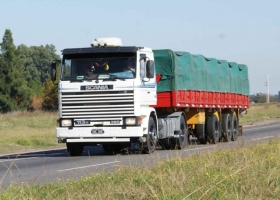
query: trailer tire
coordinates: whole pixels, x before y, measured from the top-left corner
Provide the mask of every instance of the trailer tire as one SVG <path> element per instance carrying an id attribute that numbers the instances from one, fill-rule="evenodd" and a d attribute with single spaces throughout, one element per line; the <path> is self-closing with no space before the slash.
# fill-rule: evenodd
<path id="1" fill-rule="evenodd" d="M 209 143 L 211 143 L 215 144 L 219 142 L 220 134 L 220 127 L 219 122 L 216 116 L 214 115 L 209 115 L 211 116 L 207 116 L 206 121 L 206 134 L 209 141 Z"/>
<path id="2" fill-rule="evenodd" d="M 237 136 L 239 125 L 236 115 L 232 114 L 231 115 L 231 132 L 232 134 L 231 139 L 232 141 L 236 141 L 237 140 Z"/>
<path id="3" fill-rule="evenodd" d="M 141 150 L 143 154 L 149 154 L 155 151 L 157 143 L 157 139 L 156 124 L 154 118 L 150 116 L 149 118 L 148 129 L 148 134 L 146 136 L 146 140 L 145 142 L 141 142 Z"/>
<path id="4" fill-rule="evenodd" d="M 227 142 L 231 141 L 232 137 L 232 127 L 231 123 L 232 119 L 230 115 L 231 114 L 225 113 L 223 114 L 222 115 L 222 139 L 226 142 Z"/>
<path id="5" fill-rule="evenodd" d="M 206 144 L 207 142 L 205 132 L 205 124 L 196 124 L 195 129 L 196 137 L 197 137 L 200 144 Z"/>
<path id="6" fill-rule="evenodd" d="M 83 152 L 84 146 L 83 144 L 79 143 L 66 143 L 66 145 L 69 156 L 81 156 Z"/>
<path id="7" fill-rule="evenodd" d="M 179 133 L 178 132 L 178 137 L 176 137 L 172 138 L 172 149 L 184 149 L 188 143 L 188 131 L 185 117 L 182 115 L 181 114 L 180 121 L 180 130 L 178 131 Z"/>

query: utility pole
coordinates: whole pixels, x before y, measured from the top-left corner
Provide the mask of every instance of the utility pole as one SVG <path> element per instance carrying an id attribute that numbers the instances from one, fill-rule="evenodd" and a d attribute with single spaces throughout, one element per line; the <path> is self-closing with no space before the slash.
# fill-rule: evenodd
<path id="1" fill-rule="evenodd" d="M 269 77 L 271 76 L 266 75 L 267 81 L 266 82 L 266 86 L 265 84 L 267 91 L 266 102 L 269 103 Z"/>

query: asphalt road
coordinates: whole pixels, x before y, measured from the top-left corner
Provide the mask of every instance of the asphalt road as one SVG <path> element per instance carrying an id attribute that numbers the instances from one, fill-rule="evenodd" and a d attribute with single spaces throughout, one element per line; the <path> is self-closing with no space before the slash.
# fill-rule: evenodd
<path id="1" fill-rule="evenodd" d="M 233 142 L 224 143 L 201 145 L 195 143 L 191 144 L 183 150 L 158 150 L 151 154 L 140 154 L 137 152 L 124 153 L 115 155 L 104 152 L 102 146 L 85 147 L 82 157 L 69 157 L 67 153 L 66 149 L 62 149 L 43 151 L 32 152 L 17 154 L 4 155 L 0 156 L 0 188 L 6 189 L 9 185 L 32 184 L 40 184 L 50 182 L 63 181 L 69 179 L 78 179 L 83 176 L 87 176 L 91 174 L 102 172 L 112 172 L 119 167 L 132 166 L 149 167 L 160 160 L 169 159 L 177 156 L 184 157 L 216 150 L 217 149 L 233 148 L 239 146 L 247 146 L 278 138 L 280 137 L 280 122 L 262 125 L 256 125 L 243 127 L 243 136 L 239 136 L 237 141 Z"/>

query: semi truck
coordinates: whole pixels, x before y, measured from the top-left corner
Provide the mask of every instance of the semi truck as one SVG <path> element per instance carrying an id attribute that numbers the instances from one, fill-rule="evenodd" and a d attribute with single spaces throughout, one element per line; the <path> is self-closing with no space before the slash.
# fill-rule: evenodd
<path id="1" fill-rule="evenodd" d="M 239 125 L 240 115 L 246 112 L 249 107 L 249 92 L 248 69 L 246 65 L 192 54 L 185 52 L 166 49 L 153 50 L 147 47 L 129 46 L 123 46 L 120 38 L 97 38 L 91 43 L 91 47 L 81 48 L 70 48 L 62 50 L 62 60 L 59 74 L 56 62 L 51 64 L 51 77 L 54 81 L 58 75 L 58 103 L 59 107 L 56 134 L 59 143 L 66 143 L 67 150 L 70 156 L 80 156 L 83 152 L 84 146 L 101 145 L 105 151 L 118 151 L 133 144 L 143 153 L 151 153 L 157 149 L 184 149 L 191 140 L 201 144 L 235 141 L 242 129 Z"/>

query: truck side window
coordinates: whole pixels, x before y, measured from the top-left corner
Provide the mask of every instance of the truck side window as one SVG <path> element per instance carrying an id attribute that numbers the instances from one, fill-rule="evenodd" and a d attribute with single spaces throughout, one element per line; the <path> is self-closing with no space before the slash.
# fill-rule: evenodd
<path id="1" fill-rule="evenodd" d="M 71 77 L 71 60 L 65 59 L 64 64 L 63 76 L 66 77 Z"/>
<path id="2" fill-rule="evenodd" d="M 146 77 L 146 73 L 145 66 L 146 66 L 145 62 L 146 58 L 146 54 L 140 54 L 140 78 L 145 78 Z"/>

